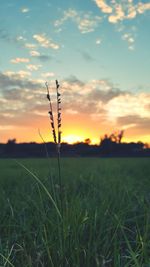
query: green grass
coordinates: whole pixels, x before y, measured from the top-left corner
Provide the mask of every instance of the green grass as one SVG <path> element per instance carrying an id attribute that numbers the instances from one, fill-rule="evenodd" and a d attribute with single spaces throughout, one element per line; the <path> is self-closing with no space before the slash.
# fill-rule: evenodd
<path id="1" fill-rule="evenodd" d="M 39 178 L 42 184 L 14 161 L 10 159 L 0 161 L 0 266 L 31 267 L 52 267 L 94 267 L 98 266 L 103 267 L 150 267 L 150 159 L 146 158 L 138 159 L 116 159 L 75 158 L 67 159 L 61 159 L 61 170 L 63 181 L 63 215 L 61 219 L 50 197 L 52 197 L 62 215 L 59 199 L 60 190 L 58 179 L 58 175 L 57 160 L 53 159 L 19 159 L 20 163 L 24 164 L 27 168 Z"/>

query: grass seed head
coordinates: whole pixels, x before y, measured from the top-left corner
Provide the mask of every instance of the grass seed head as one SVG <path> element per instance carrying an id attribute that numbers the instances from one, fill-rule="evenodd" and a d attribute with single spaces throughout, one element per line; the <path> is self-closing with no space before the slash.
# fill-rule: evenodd
<path id="1" fill-rule="evenodd" d="M 47 98 L 49 102 L 49 107 L 50 109 L 48 113 L 49 113 L 51 127 L 52 129 L 53 139 L 58 148 L 58 151 L 60 151 L 61 141 L 61 132 L 62 134 L 61 129 L 61 95 L 59 91 L 60 86 L 58 82 L 58 80 L 54 81 L 56 82 L 56 87 L 57 103 L 57 136 L 56 133 L 55 124 L 54 120 L 53 109 L 51 99 L 48 83 L 47 82 L 45 83 L 47 91 Z"/>

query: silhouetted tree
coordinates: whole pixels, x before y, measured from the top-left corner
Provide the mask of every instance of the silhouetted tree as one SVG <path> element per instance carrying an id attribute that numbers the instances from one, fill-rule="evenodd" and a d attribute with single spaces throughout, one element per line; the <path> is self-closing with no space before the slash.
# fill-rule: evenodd
<path id="1" fill-rule="evenodd" d="M 112 141 L 116 143 L 121 143 L 123 137 L 124 131 L 125 130 L 120 130 L 122 131 L 112 133 L 109 137 L 108 135 L 107 138 L 108 138 Z"/>
<path id="2" fill-rule="evenodd" d="M 149 149 L 150 148 L 150 144 L 146 143 L 144 145 L 144 149 Z"/>
<path id="3" fill-rule="evenodd" d="M 124 130 L 121 130 L 118 134 L 118 143 L 121 143 L 124 133 Z"/>
<path id="4" fill-rule="evenodd" d="M 7 144 L 8 145 L 16 144 L 16 139 L 15 138 L 13 139 L 8 139 Z"/>
<path id="5" fill-rule="evenodd" d="M 100 145 L 102 153 L 105 154 L 117 152 L 119 150 L 119 146 L 117 145 L 121 144 L 121 143 L 123 136 L 124 132 L 122 129 L 121 131 L 112 133 L 110 135 L 106 134 L 101 138 Z"/>
<path id="6" fill-rule="evenodd" d="M 7 154 L 11 156 L 14 152 L 15 151 L 16 139 L 15 138 L 13 139 L 8 139 L 8 141 L 7 141 L 5 149 L 6 153 Z"/>
<path id="7" fill-rule="evenodd" d="M 91 139 L 90 138 L 86 138 L 84 141 L 84 143 L 90 145 L 91 143 Z"/>

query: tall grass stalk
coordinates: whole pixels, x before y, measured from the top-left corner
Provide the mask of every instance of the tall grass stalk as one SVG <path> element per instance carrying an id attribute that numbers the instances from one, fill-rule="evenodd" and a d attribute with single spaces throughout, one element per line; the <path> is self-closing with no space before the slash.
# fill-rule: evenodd
<path id="1" fill-rule="evenodd" d="M 18 164 L 19 165 L 29 173 L 40 185 L 44 190 L 47 195 L 55 208 L 56 211 L 59 217 L 62 219 L 62 217 L 59 209 L 56 202 L 54 200 L 50 193 L 46 187 L 42 181 L 41 183 L 41 181 L 38 177 L 37 175 L 36 175 L 32 172 L 23 164 L 17 161 L 16 161 Z"/>
<path id="2" fill-rule="evenodd" d="M 59 204 L 62 218 L 61 222 L 60 220 L 59 222 L 57 218 L 58 230 L 58 232 L 60 244 L 60 250 L 61 254 L 60 258 L 62 259 L 62 267 L 63 265 L 65 251 L 64 232 L 64 210 L 63 191 L 62 181 L 61 170 L 60 157 L 61 137 L 61 95 L 59 91 L 60 86 L 57 80 L 55 81 L 56 85 L 56 90 L 57 110 L 57 128 L 56 130 L 55 125 L 53 109 L 50 92 L 49 87 L 47 81 L 46 84 L 47 94 L 47 98 L 49 102 L 49 107 L 50 109 L 48 113 L 49 113 L 50 120 L 52 131 L 54 143 L 56 144 L 57 161 L 58 165 L 58 169 L 59 189 L 59 193 L 58 197 L 60 205 Z"/>
<path id="3" fill-rule="evenodd" d="M 50 109 L 48 113 L 49 113 L 50 120 L 52 131 L 54 143 L 56 144 L 56 148 L 58 167 L 58 172 L 59 184 L 60 196 L 59 194 L 60 202 L 60 208 L 62 216 L 63 216 L 63 191 L 62 180 L 61 169 L 60 156 L 61 138 L 61 95 L 59 91 L 60 86 L 57 80 L 56 81 L 56 88 L 57 106 L 57 129 L 56 131 L 55 125 L 53 109 L 50 92 L 48 83 L 46 81 L 47 96 L 47 98 L 49 102 L 49 107 Z M 57 135 L 56 133 L 57 131 Z"/>
<path id="4" fill-rule="evenodd" d="M 49 154 L 46 143 L 40 131 L 41 130 L 38 130 L 39 134 L 40 137 L 43 142 L 46 154 L 46 155 L 48 162 L 48 166 L 50 178 L 50 184 L 52 192 L 53 197 L 55 202 L 57 203 L 57 199 L 55 187 L 53 176 L 52 172 L 52 168 L 50 167 L 52 167 L 50 163 L 51 163 L 49 156 Z"/>

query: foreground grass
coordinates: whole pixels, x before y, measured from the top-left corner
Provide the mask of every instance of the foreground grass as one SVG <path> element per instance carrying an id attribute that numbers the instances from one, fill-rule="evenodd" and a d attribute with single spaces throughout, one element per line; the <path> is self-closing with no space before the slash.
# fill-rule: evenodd
<path id="1" fill-rule="evenodd" d="M 107 267 L 150 267 L 150 261 L 150 159 L 96 159 L 92 158 L 84 159 L 72 159 L 61 159 L 63 183 L 63 216 L 61 220 L 51 200 L 46 192 L 34 178 L 14 161 L 10 160 L 0 160 L 0 210 L 1 214 L 0 219 L 0 266 L 31 267 L 31 266 L 42 267 L 63 267 L 94 267 L 98 266 Z M 31 160 L 19 160 L 28 168 L 40 179 L 53 198 L 59 208 L 59 197 L 60 189 L 58 184 L 57 161 L 54 159 L 33 159 Z"/>

